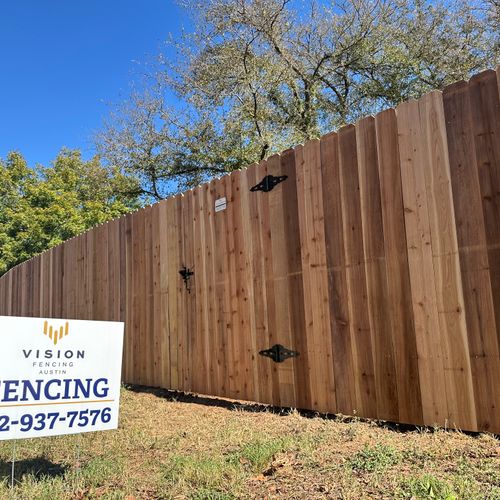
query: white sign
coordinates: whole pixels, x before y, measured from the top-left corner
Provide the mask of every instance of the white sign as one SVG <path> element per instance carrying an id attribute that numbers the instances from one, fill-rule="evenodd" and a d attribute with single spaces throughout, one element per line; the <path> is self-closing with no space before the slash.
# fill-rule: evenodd
<path id="1" fill-rule="evenodd" d="M 116 429 L 118 420 L 124 323 L 0 316 L 0 440 L 38 437 Z"/>
<path id="2" fill-rule="evenodd" d="M 224 197 L 217 199 L 215 202 L 215 212 L 217 212 L 225 210 L 227 205 L 226 197 Z"/>

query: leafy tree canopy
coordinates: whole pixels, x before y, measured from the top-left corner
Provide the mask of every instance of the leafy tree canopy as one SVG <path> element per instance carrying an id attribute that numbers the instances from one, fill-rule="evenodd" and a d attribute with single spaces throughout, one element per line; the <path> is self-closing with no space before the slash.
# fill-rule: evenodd
<path id="1" fill-rule="evenodd" d="M 84 161 L 79 151 L 63 150 L 57 157 L 51 167 L 39 166 L 35 169 L 29 168 L 23 156 L 16 152 L 10 153 L 5 160 L 0 160 L 0 275 L 15 265 L 92 227 L 121 215 L 139 206 L 138 199 L 130 195 L 136 188 L 130 178 L 125 177 L 115 168 L 105 168 L 97 157 L 89 161 Z"/>

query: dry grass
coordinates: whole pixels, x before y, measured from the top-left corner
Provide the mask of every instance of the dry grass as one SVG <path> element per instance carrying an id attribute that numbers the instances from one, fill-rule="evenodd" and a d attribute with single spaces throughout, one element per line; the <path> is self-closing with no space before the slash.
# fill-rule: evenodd
<path id="1" fill-rule="evenodd" d="M 240 498 L 383 498 L 500 499 L 500 440 L 490 435 L 468 435 L 455 431 L 416 429 L 396 430 L 369 422 L 302 416 L 295 411 L 279 414 L 258 406 L 245 406 L 209 398 L 177 396 L 160 391 L 139 392 L 123 388 L 120 430 L 110 432 L 17 442 L 16 486 L 12 492 L 9 487 L 11 443 L 0 443 L 0 498 L 32 499 L 139 498 L 180 498 L 213 499 Z"/>

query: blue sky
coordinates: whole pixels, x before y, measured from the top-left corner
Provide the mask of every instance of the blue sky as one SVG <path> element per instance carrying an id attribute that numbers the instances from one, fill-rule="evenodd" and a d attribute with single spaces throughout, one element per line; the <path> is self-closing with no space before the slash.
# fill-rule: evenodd
<path id="1" fill-rule="evenodd" d="M 171 0 L 0 0 L 0 158 L 4 158 L 9 150 L 19 150 L 33 167 L 38 162 L 48 166 L 63 146 L 81 149 L 87 159 L 93 153 L 90 139 L 92 132 L 99 128 L 109 109 L 107 103 L 125 98 L 134 75 L 139 75 L 142 67 L 133 61 L 150 61 L 159 51 L 169 32 L 176 34 L 188 21 L 179 7 Z"/>

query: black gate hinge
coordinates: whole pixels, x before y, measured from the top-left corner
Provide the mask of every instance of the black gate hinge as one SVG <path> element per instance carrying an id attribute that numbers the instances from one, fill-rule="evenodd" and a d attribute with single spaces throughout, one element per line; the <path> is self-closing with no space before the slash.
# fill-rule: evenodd
<path id="1" fill-rule="evenodd" d="M 286 348 L 280 344 L 276 344 L 269 349 L 263 350 L 259 352 L 260 355 L 271 358 L 275 362 L 281 363 L 282 362 L 289 358 L 296 357 L 300 355 L 297 351 L 293 351 Z"/>
<path id="2" fill-rule="evenodd" d="M 272 190 L 275 186 L 284 181 L 289 177 L 286 175 L 279 176 L 267 175 L 261 182 L 254 186 L 249 190 L 253 192 L 258 191 L 268 192 Z"/>

